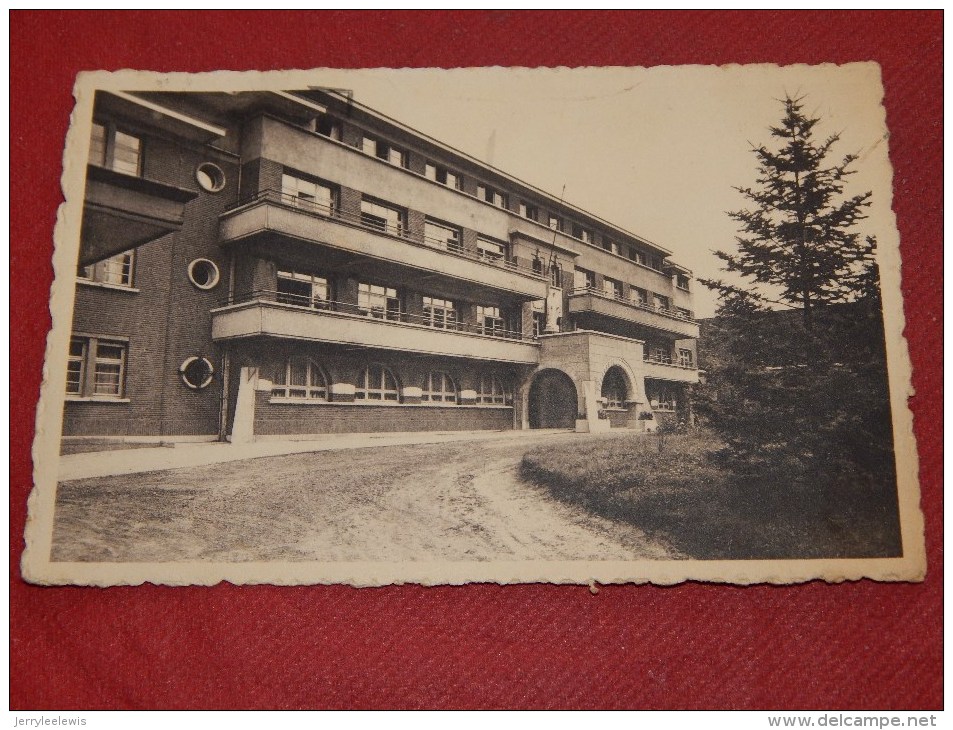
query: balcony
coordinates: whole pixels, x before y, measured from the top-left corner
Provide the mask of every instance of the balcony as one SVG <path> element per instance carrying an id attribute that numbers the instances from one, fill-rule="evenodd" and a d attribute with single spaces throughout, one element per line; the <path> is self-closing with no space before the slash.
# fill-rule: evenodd
<path id="1" fill-rule="evenodd" d="M 662 380 L 687 383 L 699 383 L 699 370 L 695 365 L 681 364 L 668 359 L 646 356 L 644 360 L 644 371 L 645 377 Z"/>
<path id="2" fill-rule="evenodd" d="M 682 313 L 677 310 L 657 308 L 653 306 L 619 298 L 592 288 L 578 288 L 571 291 L 569 295 L 569 313 L 590 313 L 625 321 L 667 332 L 681 338 L 692 339 L 699 337 L 699 325 L 693 318 Z"/>
<path id="3" fill-rule="evenodd" d="M 88 165 L 81 236 L 80 265 L 86 266 L 149 242 L 180 229 L 183 225 L 185 204 L 197 196 L 196 192 L 151 180 L 121 173 L 93 165 Z"/>
<path id="4" fill-rule="evenodd" d="M 319 300 L 303 304 L 294 302 L 294 295 L 270 291 L 255 292 L 247 301 L 231 304 L 212 310 L 212 335 L 214 341 L 233 340 L 254 337 L 271 337 L 323 342 L 409 352 L 531 365 L 539 362 L 539 344 L 530 336 L 501 329 L 493 329 L 460 322 L 446 322 L 438 326 L 423 316 L 374 308 L 367 310 L 350 303 Z"/>
<path id="5" fill-rule="evenodd" d="M 220 235 L 223 242 L 251 241 L 258 244 L 261 252 L 280 243 L 301 241 L 345 254 L 353 260 L 367 259 L 469 282 L 484 287 L 517 295 L 527 299 L 543 299 L 546 295 L 546 279 L 542 275 L 503 256 L 496 257 L 466 250 L 447 242 L 410 234 L 405 227 L 367 214 L 351 216 L 333 207 L 268 189 L 221 216 Z"/>

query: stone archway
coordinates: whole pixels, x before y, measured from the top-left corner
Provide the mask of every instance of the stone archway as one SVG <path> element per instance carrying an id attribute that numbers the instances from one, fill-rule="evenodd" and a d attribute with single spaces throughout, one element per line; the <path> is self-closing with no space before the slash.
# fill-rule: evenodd
<path id="1" fill-rule="evenodd" d="M 530 386 L 528 402 L 530 428 L 574 428 L 576 422 L 578 407 L 577 391 L 572 379 L 564 372 L 554 369 L 545 369 L 537 373 Z"/>

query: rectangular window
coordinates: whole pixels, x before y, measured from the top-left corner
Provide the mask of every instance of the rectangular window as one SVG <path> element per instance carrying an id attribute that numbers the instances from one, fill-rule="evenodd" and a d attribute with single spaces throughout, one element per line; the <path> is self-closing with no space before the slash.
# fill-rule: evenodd
<path id="1" fill-rule="evenodd" d="M 638 264 L 642 265 L 646 265 L 646 257 L 645 253 L 633 247 L 634 248 L 630 248 L 629 255 L 630 259 L 634 260 Z"/>
<path id="2" fill-rule="evenodd" d="M 668 364 L 670 364 L 672 360 L 671 351 L 666 347 L 655 346 L 650 349 L 650 359 L 653 361 Z"/>
<path id="3" fill-rule="evenodd" d="M 539 210 L 537 206 L 527 203 L 524 201 L 520 201 L 519 206 L 519 214 L 523 217 L 533 221 L 538 221 L 539 217 Z"/>
<path id="4" fill-rule="evenodd" d="M 477 322 L 480 333 L 495 336 L 502 336 L 505 328 L 504 323 L 504 319 L 500 308 L 496 306 L 487 306 L 479 305 L 477 308 Z"/>
<path id="5" fill-rule="evenodd" d="M 563 225 L 562 221 L 560 217 L 554 214 L 549 214 L 548 219 L 548 227 L 553 230 L 559 231 L 563 231 Z"/>
<path id="6" fill-rule="evenodd" d="M 506 255 L 506 248 L 505 244 L 482 237 L 478 237 L 477 241 L 478 255 L 485 260 L 495 262 L 500 262 L 504 260 Z"/>
<path id="7" fill-rule="evenodd" d="M 623 287 L 621 282 L 606 277 L 603 281 L 603 292 L 607 295 L 617 299 L 623 299 Z"/>
<path id="8" fill-rule="evenodd" d="M 644 289 L 634 286 L 630 286 L 630 293 L 629 298 L 632 303 L 642 306 L 646 305 L 648 301 L 648 292 Z"/>
<path id="9" fill-rule="evenodd" d="M 423 300 L 424 322 L 427 326 L 444 329 L 454 329 L 456 326 L 457 316 L 454 302 L 446 299 L 424 296 Z"/>
<path id="10" fill-rule="evenodd" d="M 141 158 L 142 142 L 140 138 L 132 134 L 118 129 L 112 124 L 93 123 L 91 136 L 89 163 L 97 166 L 104 167 L 128 175 L 139 176 L 141 172 Z"/>
<path id="11" fill-rule="evenodd" d="M 505 194 L 485 185 L 477 185 L 477 197 L 498 207 L 504 208 L 508 208 L 508 196 Z"/>
<path id="12" fill-rule="evenodd" d="M 461 237 L 461 233 L 460 229 L 449 225 L 437 222 L 428 218 L 425 222 L 424 238 L 426 243 L 444 249 L 458 252 L 462 250 Z"/>
<path id="13" fill-rule="evenodd" d="M 402 311 L 401 300 L 395 288 L 361 282 L 359 286 L 358 295 L 358 304 L 361 314 L 379 319 L 394 320 L 400 320 Z"/>
<path id="14" fill-rule="evenodd" d="M 574 272 L 574 289 L 596 289 L 596 278 L 594 272 L 581 268 L 577 267 Z"/>
<path id="15" fill-rule="evenodd" d="M 683 367 L 689 368 L 694 367 L 694 355 L 692 350 L 679 348 L 678 351 L 678 364 Z"/>
<path id="16" fill-rule="evenodd" d="M 127 343 L 93 337 L 73 337 L 70 342 L 67 366 L 66 394 L 80 397 L 98 397 L 106 399 L 117 399 L 123 397 L 127 351 Z"/>
<path id="17" fill-rule="evenodd" d="M 677 408 L 677 397 L 675 389 L 661 383 L 656 383 L 646 384 L 646 393 L 652 408 L 657 411 L 675 411 Z"/>
<path id="18" fill-rule="evenodd" d="M 669 310 L 669 301 L 668 297 L 655 293 L 653 293 L 653 305 L 656 309 L 663 310 Z"/>
<path id="19" fill-rule="evenodd" d="M 365 136 L 362 139 L 361 149 L 366 153 L 388 162 L 399 167 L 406 167 L 408 159 L 406 152 L 385 142 L 377 140 L 371 137 Z"/>
<path id="20" fill-rule="evenodd" d="M 70 342 L 67 369 L 67 373 L 66 394 L 81 395 L 83 387 L 87 354 L 87 342 L 89 341 L 84 338 L 72 338 Z"/>
<path id="21" fill-rule="evenodd" d="M 693 314 L 691 310 L 685 309 L 680 307 L 675 310 L 679 316 L 689 320 L 693 319 Z"/>
<path id="22" fill-rule="evenodd" d="M 361 202 L 361 221 L 364 225 L 389 234 L 401 236 L 405 232 L 404 217 L 404 211 L 363 198 Z"/>
<path id="23" fill-rule="evenodd" d="M 321 276 L 290 271 L 277 271 L 277 301 L 281 303 L 313 308 L 327 309 L 330 305 L 330 288 L 328 280 Z"/>
<path id="24" fill-rule="evenodd" d="M 545 302 L 541 300 L 532 302 L 533 332 L 533 336 L 536 337 L 544 333 L 546 321 Z"/>
<path id="25" fill-rule="evenodd" d="M 462 177 L 444 167 L 428 161 L 425 165 L 425 176 L 429 179 L 457 190 L 462 189 Z"/>
<path id="26" fill-rule="evenodd" d="M 603 249 L 609 252 L 617 255 L 621 255 L 621 251 L 620 244 L 613 240 L 603 236 L 602 245 Z"/>
<path id="27" fill-rule="evenodd" d="M 283 172 L 281 194 L 282 202 L 307 211 L 330 215 L 335 212 L 336 191 L 326 184 Z"/>
<path id="28" fill-rule="evenodd" d="M 688 292 L 689 288 L 689 277 L 682 274 L 676 274 L 676 283 L 677 287 Z"/>
<path id="29" fill-rule="evenodd" d="M 98 263 L 79 268 L 78 277 L 88 281 L 124 287 L 133 287 L 133 281 L 135 250 L 118 254 Z"/>
<path id="30" fill-rule="evenodd" d="M 341 122 L 327 115 L 322 115 L 317 121 L 315 127 L 315 131 L 319 134 L 333 140 L 342 141 L 342 127 Z"/>
<path id="31" fill-rule="evenodd" d="M 572 236 L 586 243 L 592 243 L 592 232 L 577 224 L 573 224 L 572 229 Z"/>

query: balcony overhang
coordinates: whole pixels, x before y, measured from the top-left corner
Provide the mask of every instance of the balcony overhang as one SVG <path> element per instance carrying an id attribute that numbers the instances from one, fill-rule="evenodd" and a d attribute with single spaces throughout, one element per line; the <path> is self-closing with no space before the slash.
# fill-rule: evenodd
<path id="1" fill-rule="evenodd" d="M 87 176 L 82 225 L 79 264 L 86 266 L 149 242 L 180 229 L 183 225 L 185 204 L 196 196 L 197 192 L 95 166 L 87 166 Z"/>
<path id="2" fill-rule="evenodd" d="M 239 340 L 258 337 L 267 337 L 339 344 L 406 352 L 535 366 L 539 361 L 539 345 L 533 341 L 511 340 L 431 328 L 424 326 L 335 312 L 309 309 L 273 302 L 256 300 L 212 310 L 212 336 L 215 341 Z"/>
<path id="3" fill-rule="evenodd" d="M 684 367 L 676 364 L 663 363 L 647 360 L 643 363 L 645 377 L 665 381 L 694 384 L 699 382 L 699 370 L 695 368 Z"/>
<path id="4" fill-rule="evenodd" d="M 697 322 L 673 316 L 632 303 L 602 296 L 594 292 L 570 293 L 569 300 L 569 312 L 575 314 L 584 313 L 606 317 L 668 333 L 684 339 L 697 339 L 699 335 L 699 326 Z"/>
<path id="5" fill-rule="evenodd" d="M 414 276 L 441 277 L 516 296 L 526 300 L 545 299 L 548 284 L 544 277 L 498 263 L 480 260 L 476 256 L 453 252 L 405 237 L 386 234 L 353 222 L 292 207 L 264 198 L 225 214 L 219 223 L 222 243 L 236 244 L 242 242 L 261 244 L 258 251 L 267 250 L 273 241 L 314 246 L 314 255 L 319 255 L 321 248 L 344 253 L 352 260 L 373 260 L 390 267 L 399 267 Z"/>

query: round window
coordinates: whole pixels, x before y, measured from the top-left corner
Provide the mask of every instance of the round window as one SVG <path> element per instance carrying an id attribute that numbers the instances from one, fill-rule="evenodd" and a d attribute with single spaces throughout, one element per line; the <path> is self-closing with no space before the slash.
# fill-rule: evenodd
<path id="1" fill-rule="evenodd" d="M 216 264 L 212 260 L 202 258 L 193 260 L 189 265 L 188 270 L 188 275 L 190 280 L 196 287 L 206 290 L 214 288 L 217 284 L 219 280 L 219 270 Z"/>
<path id="2" fill-rule="evenodd" d="M 212 382 L 214 371 L 213 365 L 207 358 L 201 357 L 191 357 L 183 361 L 179 369 L 183 381 L 189 388 L 197 390 L 205 388 Z"/>
<path id="3" fill-rule="evenodd" d="M 220 191 L 224 188 L 226 179 L 223 170 L 216 164 L 210 162 L 206 162 L 199 165 L 196 170 L 196 180 L 203 189 L 209 192 L 215 193 Z"/>

